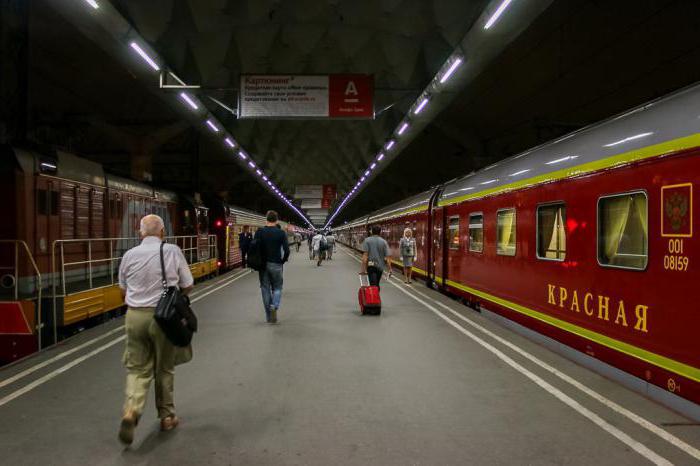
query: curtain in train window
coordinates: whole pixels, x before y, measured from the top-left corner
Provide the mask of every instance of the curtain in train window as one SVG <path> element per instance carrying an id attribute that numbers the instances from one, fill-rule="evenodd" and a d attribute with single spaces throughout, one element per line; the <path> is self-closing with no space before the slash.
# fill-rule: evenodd
<path id="1" fill-rule="evenodd" d="M 565 204 L 561 203 L 537 207 L 537 257 L 543 259 L 564 260 L 566 256 L 566 230 L 565 226 L 566 216 L 566 209 Z"/>
<path id="2" fill-rule="evenodd" d="M 483 252 L 483 214 L 471 214 L 469 217 L 469 251 L 476 252 Z"/>
<path id="3" fill-rule="evenodd" d="M 511 256 L 515 256 L 516 250 L 516 214 L 515 209 L 506 209 L 497 212 L 497 254 Z"/>
<path id="4" fill-rule="evenodd" d="M 460 221 L 459 216 L 454 216 L 449 218 L 448 244 L 450 250 L 458 250 L 460 238 L 459 237 L 459 225 Z"/>
<path id="5" fill-rule="evenodd" d="M 647 264 L 648 254 L 647 248 L 648 232 L 647 199 L 645 193 L 632 193 L 616 196 L 601 198 L 598 205 L 598 257 L 600 264 L 624 268 L 645 269 Z"/>

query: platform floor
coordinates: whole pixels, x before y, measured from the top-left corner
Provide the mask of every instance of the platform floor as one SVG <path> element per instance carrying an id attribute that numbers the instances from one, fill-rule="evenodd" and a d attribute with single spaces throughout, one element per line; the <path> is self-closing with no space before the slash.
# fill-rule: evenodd
<path id="1" fill-rule="evenodd" d="M 356 307 L 358 261 L 341 247 L 332 261 L 317 269 L 303 248 L 286 267 L 280 326 L 264 324 L 256 275 L 237 272 L 197 286 L 194 299 L 200 322 L 193 362 L 176 369 L 176 405 L 183 424 L 174 432 L 160 434 L 151 396 L 132 447 L 125 449 L 116 441 L 124 386 L 122 318 L 88 331 L 53 349 L 0 372 L 0 463 L 8 465 L 214 464 L 357 465 L 565 464 L 580 465 L 697 464 L 700 454 L 700 427 L 677 414 L 534 343 L 419 283 L 408 287 L 399 280 L 381 284 L 385 311 L 381 317 L 359 316 Z M 557 368 L 559 376 L 542 367 L 541 362 Z M 583 390 L 603 395 L 598 400 Z M 577 388 L 561 376 L 583 385 Z"/>

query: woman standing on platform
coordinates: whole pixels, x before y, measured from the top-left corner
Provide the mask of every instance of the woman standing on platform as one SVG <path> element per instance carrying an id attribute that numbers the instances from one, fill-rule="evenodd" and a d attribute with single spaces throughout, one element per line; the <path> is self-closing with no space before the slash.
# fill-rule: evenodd
<path id="1" fill-rule="evenodd" d="M 412 236 L 412 231 L 409 227 L 404 230 L 404 235 L 400 241 L 400 252 L 402 259 L 404 275 L 406 284 L 410 284 L 412 280 L 413 263 L 416 259 L 416 247 L 415 240 Z"/>

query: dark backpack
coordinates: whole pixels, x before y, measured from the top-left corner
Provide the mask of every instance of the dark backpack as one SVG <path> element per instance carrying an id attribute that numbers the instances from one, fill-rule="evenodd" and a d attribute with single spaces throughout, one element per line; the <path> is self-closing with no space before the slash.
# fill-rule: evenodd
<path id="1" fill-rule="evenodd" d="M 325 236 L 322 236 L 319 247 L 320 251 L 327 251 L 328 249 L 328 244 L 327 240 Z"/>
<path id="2" fill-rule="evenodd" d="M 251 268 L 257 271 L 262 271 L 265 267 L 265 263 L 266 263 L 264 255 L 263 246 L 260 240 L 255 237 L 249 244 L 247 258 L 247 265 Z"/>

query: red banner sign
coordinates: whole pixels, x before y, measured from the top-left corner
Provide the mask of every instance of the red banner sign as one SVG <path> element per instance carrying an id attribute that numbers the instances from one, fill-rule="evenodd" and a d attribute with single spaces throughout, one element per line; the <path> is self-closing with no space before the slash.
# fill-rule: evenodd
<path id="1" fill-rule="evenodd" d="M 329 75 L 329 116 L 332 118 L 373 118 L 374 114 L 373 101 L 373 77 L 370 75 Z"/>

